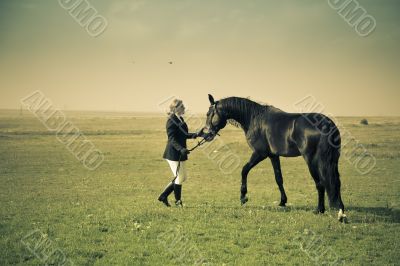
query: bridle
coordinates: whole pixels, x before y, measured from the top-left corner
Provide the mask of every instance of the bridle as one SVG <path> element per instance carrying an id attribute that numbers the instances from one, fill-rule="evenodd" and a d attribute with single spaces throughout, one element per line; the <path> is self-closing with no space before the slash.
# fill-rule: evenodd
<path id="1" fill-rule="evenodd" d="M 213 119 L 216 113 L 221 119 L 222 116 L 220 112 L 219 112 L 217 107 L 218 101 L 211 106 L 213 111 L 211 116 L 210 119 L 210 125 L 209 129 L 208 138 L 213 138 L 217 135 L 220 136 L 218 133 L 221 128 L 218 128 L 218 126 L 214 126 L 213 123 Z"/>

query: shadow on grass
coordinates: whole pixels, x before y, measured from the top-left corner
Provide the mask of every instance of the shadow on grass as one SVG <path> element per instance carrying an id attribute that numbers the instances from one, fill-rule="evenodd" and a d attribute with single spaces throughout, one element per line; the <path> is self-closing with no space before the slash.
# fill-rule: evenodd
<path id="1" fill-rule="evenodd" d="M 205 208 L 223 210 L 253 210 L 277 212 L 284 212 L 305 211 L 309 211 L 311 212 L 315 209 L 309 206 L 288 206 L 284 207 L 276 206 L 262 206 L 246 205 L 242 206 L 238 205 L 224 205 L 226 206 L 221 205 L 205 204 L 200 204 L 202 205 L 192 206 L 185 206 L 185 208 L 199 208 L 197 209 Z"/>
<path id="2" fill-rule="evenodd" d="M 350 206 L 346 207 L 349 217 L 350 223 L 377 223 L 381 222 L 386 223 L 400 223 L 400 210 L 396 209 L 389 208 L 383 207 L 362 207 Z M 287 213 L 300 211 L 309 212 L 314 212 L 315 208 L 308 206 L 288 206 L 284 207 L 276 206 L 252 206 L 248 205 L 243 206 L 237 205 L 238 206 L 229 205 L 225 206 L 221 205 L 205 204 L 194 206 L 187 206 L 184 208 L 199 208 L 197 209 L 207 208 L 221 210 L 239 210 L 241 209 L 276 212 L 280 212 Z M 328 208 L 327 211 L 333 214 L 337 212 L 337 210 Z"/>
<path id="3" fill-rule="evenodd" d="M 351 206 L 346 208 L 353 213 L 351 220 L 352 223 L 374 223 L 378 222 L 393 223 L 400 223 L 400 210 L 396 209 L 389 208 L 383 207 L 355 207 Z"/>

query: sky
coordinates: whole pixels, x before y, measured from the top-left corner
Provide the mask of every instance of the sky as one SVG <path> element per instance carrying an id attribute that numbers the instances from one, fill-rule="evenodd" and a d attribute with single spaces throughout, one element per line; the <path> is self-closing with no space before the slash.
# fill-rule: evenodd
<path id="1" fill-rule="evenodd" d="M 324 108 L 324 112 L 339 116 L 369 116 L 400 115 L 400 0 L 367 0 L 358 2 L 376 21 L 376 28 L 369 36 L 362 37 L 324 0 L 159 0 L 123 0 L 119 1 L 91 0 L 90 4 L 95 8 L 96 14 L 104 17 L 108 24 L 103 33 L 96 37 L 91 36 L 60 3 L 89 0 L 0 0 L 0 108 L 21 108 L 20 100 L 38 89 L 50 99 L 56 107 L 65 110 L 96 110 L 115 111 L 160 112 L 160 103 L 171 97 L 182 99 L 190 112 L 197 113 L 206 113 L 209 105 L 207 94 L 212 93 L 216 99 L 231 96 L 249 97 L 256 101 L 270 104 L 289 112 L 297 112 L 295 103 L 311 94 Z"/>

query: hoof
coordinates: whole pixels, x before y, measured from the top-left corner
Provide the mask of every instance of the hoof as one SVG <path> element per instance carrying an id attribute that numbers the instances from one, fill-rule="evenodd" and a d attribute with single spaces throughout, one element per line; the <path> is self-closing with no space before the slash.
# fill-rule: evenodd
<path id="1" fill-rule="evenodd" d="M 181 208 L 183 208 L 183 204 L 181 200 L 177 200 L 175 203 L 175 206 Z"/>
<path id="2" fill-rule="evenodd" d="M 341 217 L 338 219 L 340 223 L 348 224 L 346 223 L 348 223 L 348 219 L 345 215 L 344 217 Z"/>
<path id="3" fill-rule="evenodd" d="M 284 202 L 280 202 L 279 205 L 281 207 L 286 207 L 286 203 Z"/>
<path id="4" fill-rule="evenodd" d="M 248 198 L 246 197 L 240 199 L 241 203 L 241 205 L 243 205 L 248 202 Z"/>
<path id="5" fill-rule="evenodd" d="M 342 209 L 340 209 L 338 215 L 338 221 L 342 223 L 348 223 L 348 220 L 346 214 L 345 215 Z"/>
<path id="6" fill-rule="evenodd" d="M 324 209 L 320 209 L 318 208 L 314 210 L 314 214 L 322 214 L 326 211 Z"/>

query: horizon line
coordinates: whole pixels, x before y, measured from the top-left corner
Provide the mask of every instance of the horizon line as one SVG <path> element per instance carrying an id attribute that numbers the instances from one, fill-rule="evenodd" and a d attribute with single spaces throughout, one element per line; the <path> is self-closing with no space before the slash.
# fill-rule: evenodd
<path id="1" fill-rule="evenodd" d="M 58 110 L 66 112 L 79 112 L 110 113 L 116 113 L 114 114 L 123 113 L 131 113 L 146 114 L 150 115 L 153 114 L 159 116 L 165 115 L 168 114 L 160 111 L 145 111 L 123 110 L 108 110 L 92 109 L 88 110 L 76 109 L 65 109 L 57 108 Z M 347 114 L 345 115 L 336 115 L 336 117 L 400 117 L 400 114 L 396 115 L 389 114 L 381 115 L 355 115 Z M 13 111 L 20 112 L 21 108 L 6 108 L 0 107 L 0 112 L 3 111 Z M 190 112 L 190 114 L 199 115 L 205 115 L 205 113 L 199 112 Z M 22 108 L 23 111 L 29 111 L 28 109 L 24 108 Z"/>

